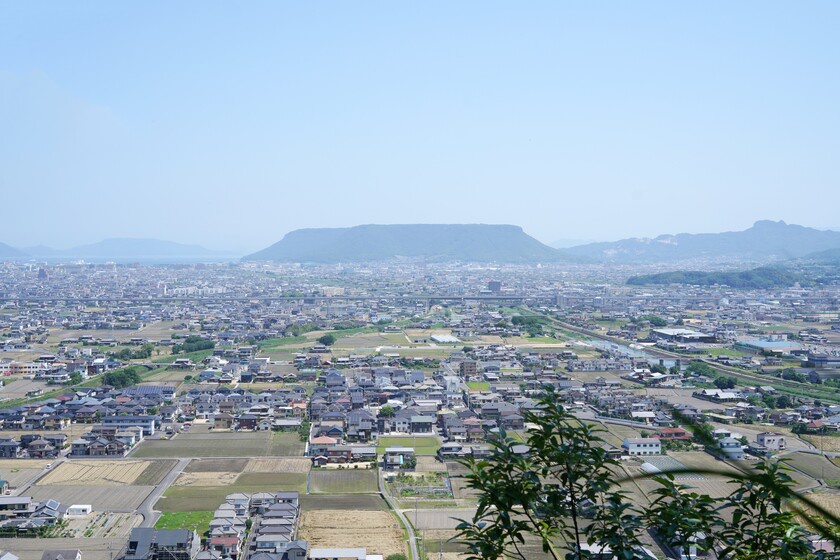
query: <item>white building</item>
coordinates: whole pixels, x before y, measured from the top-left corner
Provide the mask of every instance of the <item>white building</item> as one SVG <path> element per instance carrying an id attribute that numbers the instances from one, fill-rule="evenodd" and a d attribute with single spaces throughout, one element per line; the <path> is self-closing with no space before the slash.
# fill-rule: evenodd
<path id="1" fill-rule="evenodd" d="M 627 454 L 632 456 L 651 455 L 661 455 L 661 441 L 657 438 L 625 438 L 622 447 L 627 450 Z"/>
<path id="2" fill-rule="evenodd" d="M 767 449 L 777 451 L 786 449 L 786 440 L 784 435 L 782 434 L 771 432 L 764 432 L 756 435 L 756 441 L 758 444 L 763 446 Z"/>

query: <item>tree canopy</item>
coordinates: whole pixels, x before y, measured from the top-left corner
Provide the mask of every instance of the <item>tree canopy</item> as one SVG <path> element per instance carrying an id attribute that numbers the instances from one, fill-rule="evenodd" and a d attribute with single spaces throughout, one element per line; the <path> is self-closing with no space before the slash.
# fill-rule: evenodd
<path id="1" fill-rule="evenodd" d="M 618 461 L 611 457 L 598 429 L 567 413 L 555 392 L 549 390 L 539 401 L 538 410 L 523 414 L 531 425 L 524 450 L 520 440 L 507 436 L 504 430 L 492 441 L 491 457 L 483 459 L 468 457 L 461 462 L 467 467 L 466 482 L 479 496 L 475 516 L 458 524 L 459 538 L 469 549 L 469 559 L 529 558 L 526 546 L 535 543 L 553 559 L 580 560 L 607 549 L 620 560 L 650 559 L 641 539 L 648 530 L 661 543 L 679 553 L 693 548 L 716 551 L 719 557 L 734 560 L 806 560 L 820 557 L 809 550 L 808 533 L 797 521 L 797 514 L 807 507 L 818 515 L 808 517 L 812 531 L 838 544 L 837 517 L 793 490 L 793 482 L 782 462 L 762 459 L 744 474 L 713 470 L 691 469 L 694 474 L 726 474 L 736 487 L 726 498 L 713 498 L 675 480 L 680 471 L 638 476 L 653 479 L 657 488 L 649 495 L 651 504 L 644 508 L 632 501 L 619 484 L 629 481 Z M 691 427 L 698 439 L 710 438 L 708 430 Z"/>

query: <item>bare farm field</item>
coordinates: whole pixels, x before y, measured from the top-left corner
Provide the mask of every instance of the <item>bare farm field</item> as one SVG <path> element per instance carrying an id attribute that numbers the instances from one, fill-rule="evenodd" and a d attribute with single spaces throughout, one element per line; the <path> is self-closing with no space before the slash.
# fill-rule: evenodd
<path id="1" fill-rule="evenodd" d="M 392 513 L 375 511 L 333 510 L 303 511 L 300 523 L 300 538 L 307 540 L 311 548 L 344 548 L 365 547 L 369 554 L 381 554 L 386 556 L 392 554 L 407 553 L 402 529 Z"/>
<path id="2" fill-rule="evenodd" d="M 818 449 L 828 452 L 840 452 L 840 436 L 835 436 L 807 435 L 803 434 L 801 437 L 813 445 Z"/>
<path id="3" fill-rule="evenodd" d="M 346 469 L 338 470 L 334 469 L 326 470 L 317 469 L 310 473 L 310 490 L 314 493 L 374 493 L 378 491 L 377 474 L 376 470 L 366 469 L 350 470 Z"/>
<path id="4" fill-rule="evenodd" d="M 476 511 L 473 507 L 472 509 L 433 509 L 419 510 L 409 509 L 402 511 L 415 528 L 425 530 L 429 529 L 434 530 L 454 530 L 460 522 L 458 519 L 471 520 Z"/>
<path id="5" fill-rule="evenodd" d="M 840 516 L 840 494 L 833 492 L 814 492 L 806 494 L 807 498 L 821 507 L 827 510 L 835 516 Z"/>
<path id="6" fill-rule="evenodd" d="M 67 519 L 65 533 L 69 533 L 77 538 L 128 538 L 132 529 L 138 526 L 143 520 L 142 516 L 128 513 L 120 513 L 98 512 L 84 518 L 76 519 Z"/>
<path id="7" fill-rule="evenodd" d="M 242 472 L 271 473 L 275 472 L 280 473 L 308 473 L 311 467 L 311 463 L 310 459 L 303 457 L 287 457 L 283 458 L 261 459 L 250 459 Z"/>
<path id="8" fill-rule="evenodd" d="M 236 473 L 244 471 L 250 461 L 246 459 L 193 459 L 184 470 L 185 473 L 217 473 L 221 472 Z"/>
<path id="9" fill-rule="evenodd" d="M 417 463 L 415 470 L 419 472 L 443 472 L 447 470 L 446 465 L 435 458 L 431 456 L 416 456 Z"/>
<path id="10" fill-rule="evenodd" d="M 109 486 L 119 486 L 130 485 L 138 483 L 142 485 L 154 485 L 160 482 L 174 465 L 175 461 L 135 461 L 103 460 L 101 461 L 68 461 L 63 463 L 55 470 L 51 472 L 39 481 L 39 485 Z"/>
<path id="11" fill-rule="evenodd" d="M 47 435 L 54 435 L 58 433 L 65 434 L 70 442 L 79 438 L 85 433 L 90 431 L 91 426 L 87 424 L 72 424 L 64 429 L 59 431 L 53 430 L 28 430 L 24 433 L 30 434 Z M 0 436 L 7 437 L 19 438 L 21 434 L 21 430 L 0 430 Z"/>
<path id="12" fill-rule="evenodd" d="M 37 485 L 30 488 L 27 494 L 37 501 L 43 501 L 49 499 L 54 499 L 64 504 L 90 504 L 95 511 L 124 512 L 130 513 L 135 511 L 139 506 L 153 490 L 154 486 L 135 486 L 123 485 L 116 488 L 112 486 L 51 485 Z"/>
<path id="13" fill-rule="evenodd" d="M 10 488 L 16 488 L 26 483 L 42 472 L 45 466 L 49 461 L 40 460 L 18 459 L 10 459 L 6 460 L 0 460 L 0 478 L 9 482 Z"/>
<path id="14" fill-rule="evenodd" d="M 235 483 L 240 474 L 237 472 L 221 472 L 217 471 L 209 472 L 185 472 L 180 474 L 173 483 L 173 486 L 228 486 Z"/>
<path id="15" fill-rule="evenodd" d="M 27 392 L 33 391 L 39 389 L 43 391 L 49 390 L 46 382 L 20 378 L 18 379 L 7 383 L 0 391 L 0 399 L 17 399 L 25 397 Z"/>
<path id="16" fill-rule="evenodd" d="M 0 549 L 11 551 L 22 560 L 40 560 L 46 549 L 82 550 L 84 560 L 110 560 L 116 557 L 118 552 L 125 546 L 127 540 L 123 537 L 116 538 L 56 538 L 38 539 L 34 538 L 12 539 L 0 539 Z"/>

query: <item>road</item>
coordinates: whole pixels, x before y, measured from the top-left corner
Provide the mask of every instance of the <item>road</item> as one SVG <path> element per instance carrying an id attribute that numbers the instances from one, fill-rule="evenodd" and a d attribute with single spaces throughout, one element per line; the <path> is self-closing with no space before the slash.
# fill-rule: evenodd
<path id="1" fill-rule="evenodd" d="M 420 560 L 420 556 L 417 547 L 417 538 L 415 534 L 414 529 L 410 522 L 397 506 L 388 493 L 384 484 L 384 473 L 380 472 L 378 478 L 379 492 L 386 501 L 391 509 L 395 512 L 401 522 L 406 528 L 408 535 L 408 540 L 410 551 L 409 559 L 413 560 Z"/>
<path id="2" fill-rule="evenodd" d="M 188 465 L 191 459 L 180 459 L 170 472 L 166 475 L 137 509 L 137 513 L 143 516 L 144 520 L 139 527 L 152 528 L 161 514 L 152 509 L 155 504 L 169 487 Z"/>
<path id="3" fill-rule="evenodd" d="M 34 485 L 42 478 L 58 467 L 61 463 L 65 461 L 65 457 L 60 457 L 53 460 L 52 465 L 50 469 L 44 469 L 27 482 L 15 489 L 14 494 L 18 496 L 23 496 L 28 491 L 30 487 Z"/>

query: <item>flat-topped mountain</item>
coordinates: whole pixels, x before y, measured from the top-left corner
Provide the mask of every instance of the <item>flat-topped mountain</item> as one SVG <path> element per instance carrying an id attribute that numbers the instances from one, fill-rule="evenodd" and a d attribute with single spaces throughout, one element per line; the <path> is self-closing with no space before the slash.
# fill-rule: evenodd
<path id="1" fill-rule="evenodd" d="M 566 253 L 600 261 L 628 263 L 645 262 L 663 262 L 702 258 L 728 257 L 779 260 L 801 257 L 807 254 L 840 247 L 840 232 L 820 230 L 802 226 L 770 221 L 759 221 L 745 231 L 719 233 L 663 235 L 653 238 L 634 238 L 613 242 L 588 244 L 566 249 Z"/>
<path id="2" fill-rule="evenodd" d="M 380 261 L 401 258 L 420 258 L 432 261 L 458 261 L 515 263 L 556 261 L 564 259 L 561 253 L 524 233 L 521 227 L 510 225 L 460 224 L 449 225 L 416 224 L 412 225 L 364 225 L 347 228 L 324 228 L 295 230 L 287 234 L 282 240 L 259 252 L 246 256 L 243 260 L 268 260 L 284 262 L 306 262 L 323 263 Z"/>

